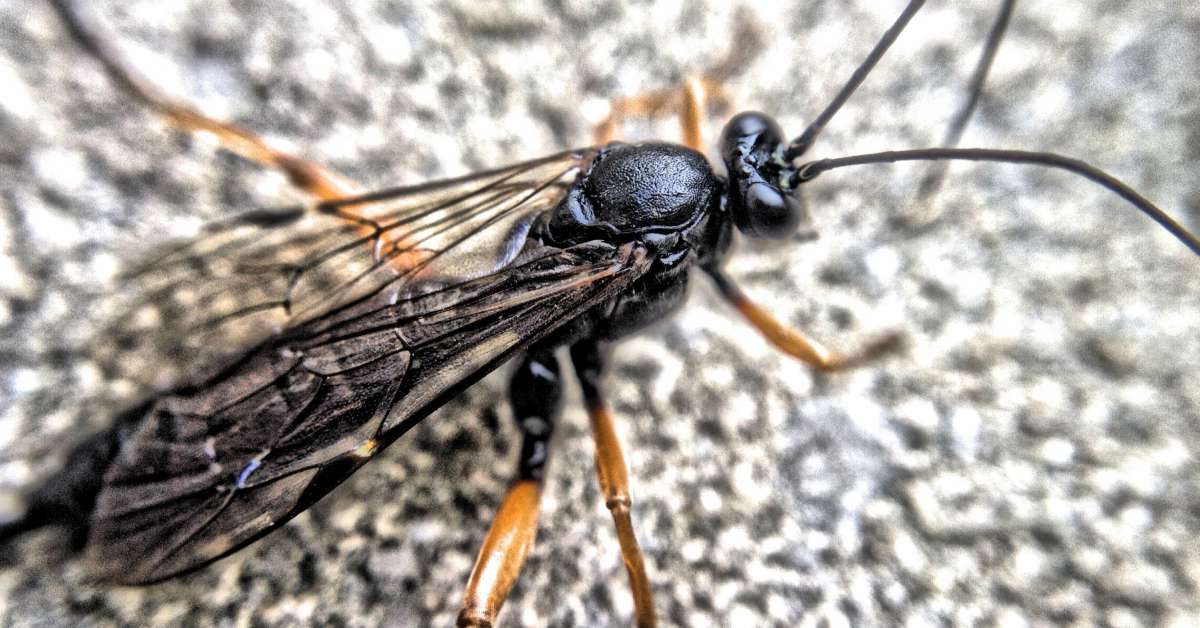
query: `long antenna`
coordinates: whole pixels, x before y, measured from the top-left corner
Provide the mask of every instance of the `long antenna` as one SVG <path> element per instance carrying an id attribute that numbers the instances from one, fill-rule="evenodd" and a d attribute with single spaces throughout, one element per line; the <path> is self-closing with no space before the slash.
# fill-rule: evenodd
<path id="1" fill-rule="evenodd" d="M 977 108 L 986 80 L 1014 11 L 1016 0 L 1005 0 L 989 32 L 981 53 L 968 84 L 968 96 L 965 103 L 952 120 L 940 146 L 946 148 L 952 148 L 957 146 L 967 125 Z M 941 187 L 946 171 L 945 164 L 939 163 L 938 167 L 923 177 L 918 187 L 918 196 L 923 199 L 927 199 Z"/>
<path id="2" fill-rule="evenodd" d="M 910 0 L 909 4 L 872 50 L 867 57 L 854 72 L 848 81 L 829 104 L 798 137 L 792 140 L 784 154 L 784 159 L 789 162 L 804 154 L 812 144 L 816 137 L 861 84 L 904 29 L 912 18 L 924 4 L 924 0 Z"/>
<path id="3" fill-rule="evenodd" d="M 791 186 L 811 180 L 823 172 L 849 166 L 907 161 L 952 160 L 982 161 L 1040 165 L 1065 170 L 1087 178 L 1116 193 L 1158 223 L 1192 251 L 1200 257 L 1200 240 L 1166 213 L 1126 184 L 1103 171 L 1080 160 L 1051 153 L 996 149 L 960 148 L 928 148 L 914 150 L 890 151 L 811 161 L 800 166 L 792 177 Z"/>

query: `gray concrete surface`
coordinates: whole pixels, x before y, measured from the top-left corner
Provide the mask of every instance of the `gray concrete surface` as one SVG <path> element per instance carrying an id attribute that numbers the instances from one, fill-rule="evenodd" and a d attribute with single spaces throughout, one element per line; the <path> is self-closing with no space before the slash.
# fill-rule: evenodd
<path id="1" fill-rule="evenodd" d="M 818 240 L 742 248 L 729 269 L 762 304 L 835 346 L 852 347 L 885 329 L 905 332 L 909 351 L 851 373 L 819 377 L 772 351 L 698 280 L 685 312 L 619 347 L 608 382 L 636 488 L 634 513 L 664 626 L 1197 625 L 1200 416 L 1197 259 L 1114 196 L 1080 179 L 1031 168 L 956 165 L 943 192 L 928 204 L 913 200 L 918 167 L 876 167 L 826 174 L 808 189 Z M 151 2 L 96 3 L 93 10 L 135 64 L 167 89 L 372 186 L 421 181 L 527 158 L 588 141 L 587 104 L 664 85 L 706 68 L 729 49 L 734 12 L 725 2 L 614 4 L 547 2 L 514 9 L 487 2 L 389 3 Z M 184 226 L 251 206 L 284 204 L 291 198 L 275 176 L 168 131 L 119 96 L 40 3 L 6 0 L 0 6 L 0 488 L 10 513 L 17 493 L 56 466 L 63 446 L 102 424 L 115 405 L 87 401 L 105 386 L 86 365 L 55 350 L 95 332 L 75 317 L 86 292 L 104 292 L 104 274 Z M 251 548 L 193 575 L 145 589 L 88 585 L 53 530 L 31 535 L 8 549 L 0 574 L 0 625 L 450 625 L 478 542 L 511 474 L 516 442 L 497 374 L 435 414 L 319 505 Z M 1191 2 L 1032 2 L 1020 5 L 977 118 L 963 145 L 1056 150 L 1108 169 L 1199 229 L 1200 7 Z M 628 626 L 632 607 L 610 522 L 595 486 L 585 415 L 572 404 L 557 433 L 539 540 L 502 617 L 505 626 Z M 814 149 L 822 156 L 933 144 L 955 109 L 994 9 L 991 2 L 931 3 Z M 822 106 L 900 9 L 900 2 L 838 2 L 762 6 L 754 15 L 766 32 L 762 53 L 728 87 L 738 106 L 772 112 L 794 134 Z M 633 125 L 629 135 L 673 137 L 674 126 Z"/>

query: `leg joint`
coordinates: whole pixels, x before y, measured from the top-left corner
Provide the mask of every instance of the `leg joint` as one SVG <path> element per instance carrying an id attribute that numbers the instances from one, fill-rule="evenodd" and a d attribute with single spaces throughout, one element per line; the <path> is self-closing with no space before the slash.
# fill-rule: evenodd
<path id="1" fill-rule="evenodd" d="M 631 498 L 626 494 L 619 494 L 607 498 L 605 502 L 606 507 L 614 514 L 622 514 L 630 512 L 632 504 Z"/>

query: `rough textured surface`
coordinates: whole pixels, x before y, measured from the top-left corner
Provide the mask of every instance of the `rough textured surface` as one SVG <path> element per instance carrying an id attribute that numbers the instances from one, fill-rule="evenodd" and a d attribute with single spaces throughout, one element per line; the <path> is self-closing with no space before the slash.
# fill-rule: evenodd
<path id="1" fill-rule="evenodd" d="M 745 246 L 730 270 L 763 305 L 836 346 L 852 346 L 883 330 L 900 329 L 909 337 L 909 352 L 845 375 L 817 376 L 773 352 L 699 281 L 684 313 L 620 347 L 608 382 L 636 489 L 634 513 L 665 625 L 1194 625 L 1197 620 L 1200 418 L 1197 259 L 1118 199 L 1081 179 L 1031 168 L 957 165 L 935 201 L 915 202 L 912 182 L 924 168 L 865 168 L 824 175 L 807 190 L 819 240 L 771 247 Z M 663 86 L 709 66 L 729 49 L 734 12 L 720 2 L 616 7 L 557 1 L 511 11 L 486 3 L 348 3 L 334 10 L 284 3 L 135 2 L 95 10 L 136 65 L 166 88 L 374 187 L 447 176 L 589 142 L 586 103 Z M 103 381 L 55 349 L 93 331 L 65 315 L 82 286 L 102 292 L 111 268 L 182 225 L 289 198 L 279 178 L 170 132 L 121 98 L 40 3 L 0 2 L 0 483 L 12 495 L 54 467 L 60 447 L 101 424 L 114 408 L 80 405 Z M 36 533 L 9 548 L 0 575 L 0 623 L 8 625 L 449 625 L 478 543 L 511 473 L 517 443 L 496 375 L 429 419 L 311 511 L 250 549 L 194 575 L 146 589 L 89 586 L 53 530 Z M 1199 229 L 1200 7 L 1188 2 L 1024 3 L 1018 10 L 966 145 L 1055 150 L 1109 169 Z M 585 416 L 572 405 L 557 433 L 540 537 L 502 618 L 506 625 L 628 625 L 632 608 L 610 523 L 594 483 Z M 955 108 L 994 10 L 989 1 L 927 8 L 813 150 L 828 156 L 935 144 Z M 727 86 L 737 106 L 771 111 L 792 134 L 821 108 L 901 7 L 899 2 L 837 1 L 762 12 L 763 53 Z M 675 137 L 673 125 L 632 125 L 629 135 Z"/>

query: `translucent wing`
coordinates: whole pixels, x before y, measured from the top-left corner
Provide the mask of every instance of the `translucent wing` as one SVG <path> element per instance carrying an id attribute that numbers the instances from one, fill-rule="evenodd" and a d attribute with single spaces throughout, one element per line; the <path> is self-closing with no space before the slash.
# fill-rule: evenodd
<path id="1" fill-rule="evenodd" d="M 436 290 L 394 299 L 383 293 L 343 293 L 336 306 L 316 317 L 299 321 L 206 379 L 194 381 L 151 403 L 142 417 L 129 425 L 118 455 L 106 472 L 93 514 L 85 552 L 93 571 L 103 580 L 124 583 L 150 582 L 191 570 L 233 551 L 282 524 L 337 485 L 364 462 L 451 396 L 521 349 L 541 339 L 566 322 L 618 295 L 644 274 L 649 264 L 645 249 L 634 243 L 619 247 L 594 241 L 565 249 L 543 248 L 526 252 L 498 271 Z"/>
<path id="2" fill-rule="evenodd" d="M 582 244 L 565 250 L 537 245 L 526 238 L 532 223 L 558 202 L 594 153 L 583 149 L 461 178 L 380 192 L 314 207 L 247 213 L 208 227 L 194 239 L 154 250 L 122 277 L 119 291 L 86 305 L 105 325 L 86 350 L 107 377 L 163 391 L 121 420 L 116 456 L 105 472 L 88 525 L 86 557 L 99 578 L 126 583 L 149 582 L 199 567 L 254 540 L 306 508 L 446 399 L 515 353 L 629 286 L 646 268 L 644 250 L 635 245 Z"/>
<path id="3" fill-rule="evenodd" d="M 510 262 L 520 252 L 532 220 L 555 205 L 593 152 L 586 150 L 563 153 L 470 176 L 411 187 L 393 189 L 311 208 L 250 212 L 210 226 L 192 240 L 154 252 L 121 278 L 119 290 L 97 303 L 105 328 L 87 352 L 109 379 L 129 381 L 151 389 L 166 389 L 201 365 L 217 363 L 285 330 L 367 295 L 383 294 L 397 299 L 488 274 Z"/>

